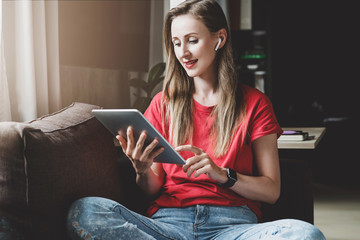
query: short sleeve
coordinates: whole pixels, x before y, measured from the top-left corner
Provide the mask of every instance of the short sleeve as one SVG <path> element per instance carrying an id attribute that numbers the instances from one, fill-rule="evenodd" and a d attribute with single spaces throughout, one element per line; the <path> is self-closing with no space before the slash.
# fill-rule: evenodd
<path id="1" fill-rule="evenodd" d="M 278 138 L 282 134 L 282 130 L 278 122 L 273 109 L 271 102 L 265 94 L 257 94 L 254 98 L 250 100 L 250 106 L 247 112 L 249 113 L 249 128 L 250 138 L 251 142 L 260 137 L 271 134 L 276 133 Z"/>

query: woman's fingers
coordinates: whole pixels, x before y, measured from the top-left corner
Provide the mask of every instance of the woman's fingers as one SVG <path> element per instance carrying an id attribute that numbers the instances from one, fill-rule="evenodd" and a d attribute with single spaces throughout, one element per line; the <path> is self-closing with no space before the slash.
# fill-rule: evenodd
<path id="1" fill-rule="evenodd" d="M 195 178 L 201 175 L 202 174 L 207 174 L 211 169 L 210 170 L 211 164 L 209 158 L 205 157 L 198 157 L 197 159 L 193 159 L 196 157 L 194 157 L 190 160 L 195 160 L 187 166 L 183 168 L 184 172 L 186 172 L 188 177 L 190 177 L 193 175 Z"/>
<path id="2" fill-rule="evenodd" d="M 195 173 L 194 172 L 194 177 L 196 178 L 201 175 L 204 174 L 208 175 L 208 177 L 210 173 L 212 169 L 211 170 L 211 165 L 209 164 L 204 164 L 201 168 L 197 169 Z"/>
<path id="3" fill-rule="evenodd" d="M 189 151 L 195 153 L 193 154 L 199 155 L 205 152 L 201 149 L 191 145 L 182 145 L 175 148 L 175 150 L 179 152 L 185 151 Z"/>
<path id="4" fill-rule="evenodd" d="M 135 146 L 134 136 L 133 135 L 133 131 L 132 127 L 128 127 L 127 130 L 127 147 L 125 153 L 128 157 L 132 158 L 132 153 Z"/>
<path id="5" fill-rule="evenodd" d="M 194 156 L 187 159 L 185 165 L 183 165 L 183 171 L 187 174 L 187 178 L 188 177 L 194 176 L 196 178 L 203 174 L 205 174 L 210 178 L 219 182 L 222 177 L 223 173 L 223 168 L 217 166 L 207 153 L 201 149 L 193 146 L 191 145 L 184 145 L 176 148 L 174 149 L 179 152 L 184 151 L 189 151 L 195 154 L 194 155 Z"/>
<path id="6" fill-rule="evenodd" d="M 144 146 L 144 145 L 147 135 L 145 131 L 143 131 L 140 135 L 140 136 L 135 146 L 135 149 L 133 150 L 132 157 L 133 159 L 137 159 L 138 161 L 142 155 L 142 150 Z"/>
<path id="7" fill-rule="evenodd" d="M 160 147 L 160 148 L 155 151 L 154 151 L 150 154 L 150 158 L 153 159 L 154 159 L 164 151 L 164 147 Z"/>
<path id="8" fill-rule="evenodd" d="M 202 159 L 201 155 L 196 155 L 192 157 L 187 159 L 185 165 L 184 163 L 183 168 L 184 172 L 188 172 L 190 167 L 192 171 L 195 167 L 193 166 Z"/>
<path id="9" fill-rule="evenodd" d="M 127 147 L 127 142 L 125 138 L 121 135 L 121 133 L 119 133 L 119 135 L 116 136 L 117 141 L 118 140 L 123 151 L 125 154 Z"/>
<path id="10" fill-rule="evenodd" d="M 123 150 L 130 160 L 134 161 L 147 162 L 152 162 L 154 158 L 155 158 L 160 154 L 163 152 L 164 148 L 162 148 L 156 149 L 157 146 L 159 142 L 156 138 L 151 143 L 147 145 L 146 141 L 147 135 L 146 131 L 143 131 L 136 142 L 135 141 L 134 133 L 132 127 L 128 126 L 126 134 L 126 139 L 119 131 L 119 135 L 115 137 L 118 139 Z"/>
<path id="11" fill-rule="evenodd" d="M 184 165 L 183 166 L 183 171 L 186 172 L 188 177 L 191 177 L 194 173 L 194 177 L 198 177 L 202 174 L 207 174 L 209 170 L 210 172 L 211 170 L 211 161 L 208 155 L 208 154 L 201 149 L 191 145 L 183 145 L 175 148 L 176 151 L 180 152 L 185 151 L 189 151 L 195 154 L 194 156 L 186 160 L 186 164 Z"/>
<path id="12" fill-rule="evenodd" d="M 144 150 L 141 159 L 144 159 L 149 158 L 153 160 L 156 157 L 162 152 L 163 152 L 164 148 L 162 148 L 156 149 L 157 146 L 159 142 L 157 139 L 154 139 Z"/>

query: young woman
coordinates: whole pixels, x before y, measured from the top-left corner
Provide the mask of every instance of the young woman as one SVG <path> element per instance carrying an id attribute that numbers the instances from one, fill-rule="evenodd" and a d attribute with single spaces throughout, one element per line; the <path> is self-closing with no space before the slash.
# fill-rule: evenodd
<path id="1" fill-rule="evenodd" d="M 167 57 L 167 69 L 162 92 L 156 95 L 145 113 L 146 117 L 186 160 L 186 165 L 164 164 L 153 162 L 154 158 L 162 152 L 161 148 L 156 150 L 157 140 L 145 146 L 146 131 L 136 140 L 133 135 L 133 129 L 129 126 L 126 136 L 117 136 L 124 152 L 132 162 L 136 173 L 137 184 L 150 195 L 158 196 L 149 209 L 147 217 L 134 213 L 118 203 L 107 199 L 91 197 L 78 200 L 73 204 L 69 214 L 68 228 L 70 236 L 75 239 L 248 239 L 325 239 L 321 232 L 311 224 L 296 220 L 283 220 L 261 223 L 260 202 L 275 203 L 280 193 L 280 174 L 277 147 L 277 137 L 283 132 L 278 124 L 271 105 L 267 97 L 259 91 L 239 83 L 234 69 L 228 25 L 220 6 L 214 0 L 189 0 L 170 10 L 165 19 L 164 32 L 164 40 Z"/>

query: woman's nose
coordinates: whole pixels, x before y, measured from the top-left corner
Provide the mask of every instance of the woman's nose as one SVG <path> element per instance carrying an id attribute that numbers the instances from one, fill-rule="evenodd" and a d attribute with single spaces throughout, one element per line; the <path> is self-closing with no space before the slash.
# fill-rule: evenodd
<path id="1" fill-rule="evenodd" d="M 189 50 L 185 44 L 181 46 L 180 55 L 180 57 L 185 58 L 190 55 L 190 54 Z"/>

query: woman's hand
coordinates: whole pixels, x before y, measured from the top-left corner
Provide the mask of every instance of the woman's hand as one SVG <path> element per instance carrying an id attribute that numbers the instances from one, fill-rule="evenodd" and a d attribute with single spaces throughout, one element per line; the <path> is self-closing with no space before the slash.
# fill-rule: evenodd
<path id="1" fill-rule="evenodd" d="M 151 167 L 153 163 L 154 158 L 160 154 L 164 150 L 163 148 L 155 149 L 158 143 L 158 139 L 154 139 L 148 146 L 144 146 L 147 135 L 145 131 L 142 132 L 137 142 L 135 143 L 132 127 L 128 127 L 126 135 L 127 135 L 127 141 L 120 132 L 116 137 L 118 139 L 123 151 L 131 161 L 137 174 L 142 175 L 147 174 Z"/>
<path id="2" fill-rule="evenodd" d="M 116 137 L 118 139 L 123 151 L 131 161 L 136 172 L 136 181 L 139 187 L 146 193 L 151 196 L 159 192 L 164 181 L 165 172 L 162 168 L 161 164 L 155 163 L 153 162 L 154 158 L 160 154 L 164 150 L 163 148 L 155 149 L 158 144 L 158 140 L 154 139 L 149 145 L 145 146 L 145 140 L 147 136 L 145 131 L 141 133 L 139 138 L 136 143 L 134 138 L 133 131 L 132 127 L 128 127 L 126 135 L 126 140 L 121 131 Z"/>
<path id="3" fill-rule="evenodd" d="M 227 176 L 226 169 L 220 167 L 216 165 L 206 152 L 199 148 L 195 147 L 191 145 L 183 145 L 175 148 L 176 151 L 180 152 L 185 151 L 189 151 L 195 154 L 194 156 L 186 160 L 186 164 L 182 166 L 185 173 L 186 172 L 188 177 L 190 177 L 193 173 L 195 178 L 196 178 L 202 174 L 206 174 L 210 178 L 220 183 L 225 183 L 227 180 Z"/>

